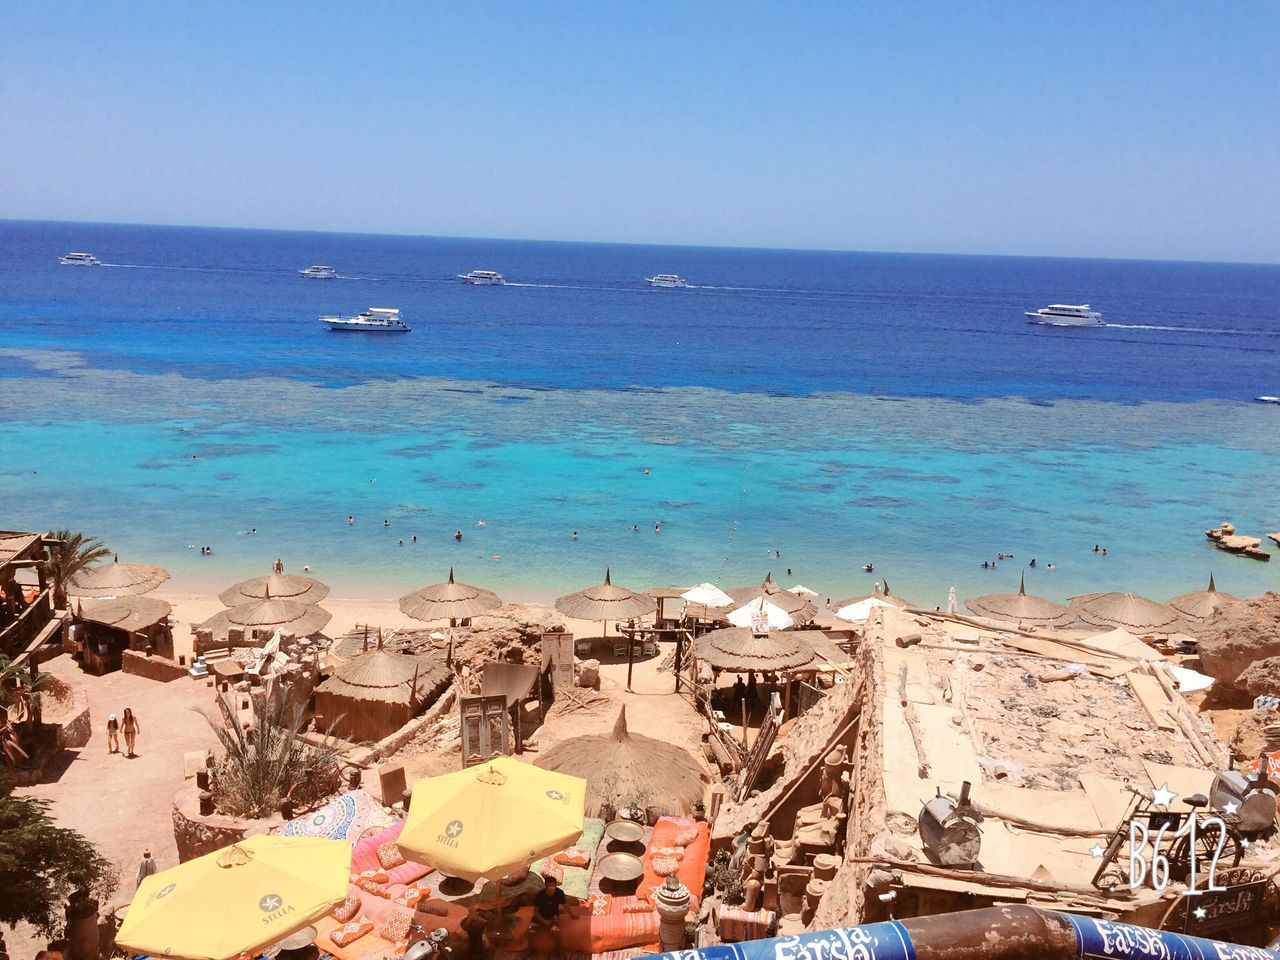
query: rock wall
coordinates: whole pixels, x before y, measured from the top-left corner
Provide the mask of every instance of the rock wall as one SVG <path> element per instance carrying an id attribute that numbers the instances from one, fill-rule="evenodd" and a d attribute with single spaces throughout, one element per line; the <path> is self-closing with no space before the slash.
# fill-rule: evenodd
<path id="1" fill-rule="evenodd" d="M 158 656 L 149 657 L 144 653 L 132 650 L 124 650 L 122 654 L 122 669 L 124 673 L 135 675 L 162 682 L 166 682 L 189 677 L 187 669 L 175 661 Z"/>
<path id="2" fill-rule="evenodd" d="M 477 673 L 485 662 L 539 663 L 542 632 L 564 627 L 564 618 L 554 610 L 537 606 L 511 604 L 492 614 L 473 618 L 470 633 L 455 649 L 455 660 L 463 667 L 468 667 Z"/>
<path id="3" fill-rule="evenodd" d="M 1245 602 L 1219 608 L 1201 630 L 1198 650 L 1204 671 L 1223 684 L 1241 689 L 1240 676 L 1255 661 L 1280 655 L 1280 593 L 1269 592 Z"/>
<path id="4" fill-rule="evenodd" d="M 362 766 L 370 766 L 382 759 L 388 758 L 414 740 L 423 732 L 457 706 L 456 685 L 450 682 L 449 686 L 425 712 L 407 723 L 394 733 L 370 747 L 358 749 L 347 754 L 346 759 Z"/>
<path id="5" fill-rule="evenodd" d="M 175 796 L 172 810 L 174 834 L 179 862 L 184 862 L 231 845 L 248 836 L 265 833 L 284 822 L 278 814 L 266 819 L 252 820 L 221 815 L 201 816 L 199 812 L 199 793 L 194 780 L 188 780 Z"/>
<path id="6" fill-rule="evenodd" d="M 58 740 L 59 746 L 65 749 L 76 749 L 88 745 L 92 732 L 91 714 L 86 692 L 80 686 L 74 686 L 71 702 L 62 713 L 61 718 L 56 721 L 60 727 Z"/>

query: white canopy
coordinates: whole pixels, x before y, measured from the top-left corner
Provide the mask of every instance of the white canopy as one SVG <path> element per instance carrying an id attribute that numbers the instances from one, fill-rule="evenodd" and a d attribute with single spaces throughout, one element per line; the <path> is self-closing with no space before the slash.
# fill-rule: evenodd
<path id="1" fill-rule="evenodd" d="M 794 624 L 792 617 L 783 610 L 765 599 L 760 597 L 730 612 L 727 617 L 728 621 L 736 627 L 751 627 L 757 618 L 767 618 L 768 625 L 771 630 L 788 628 Z"/>
<path id="2" fill-rule="evenodd" d="M 704 582 L 681 594 L 681 598 L 687 602 L 714 607 L 723 607 L 732 605 L 733 601 L 726 593 L 710 583 Z"/>
<path id="3" fill-rule="evenodd" d="M 873 596 L 845 606 L 834 612 L 837 618 L 857 623 L 865 623 L 869 618 L 873 609 L 877 607 L 894 607 L 894 605 Z"/>
<path id="4" fill-rule="evenodd" d="M 798 584 L 788 589 L 790 592 L 799 596 L 810 597 L 816 598 L 821 594 L 803 585 Z"/>

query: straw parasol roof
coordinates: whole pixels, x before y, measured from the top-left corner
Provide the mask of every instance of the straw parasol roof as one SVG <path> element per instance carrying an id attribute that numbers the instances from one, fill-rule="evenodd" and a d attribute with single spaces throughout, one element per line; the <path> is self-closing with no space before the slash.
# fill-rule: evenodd
<path id="1" fill-rule="evenodd" d="M 224 605 L 230 607 L 255 600 L 261 600 L 269 596 L 281 599 L 288 599 L 303 603 L 314 604 L 324 599 L 331 592 L 328 586 L 310 577 L 275 573 L 270 575 L 249 579 L 236 584 L 221 593 L 218 597 Z"/>
<path id="2" fill-rule="evenodd" d="M 750 627 L 732 627 L 708 632 L 694 641 L 693 656 L 713 667 L 733 672 L 786 670 L 803 666 L 812 662 L 816 657 L 813 647 L 807 643 L 794 631 L 772 631 L 763 635 L 756 635 Z"/>
<path id="3" fill-rule="evenodd" d="M 275 598 L 269 595 L 263 599 L 246 602 L 219 612 L 200 624 L 199 628 L 212 630 L 217 634 L 223 634 L 232 628 L 267 630 L 278 629 L 305 636 L 318 632 L 331 620 L 331 614 L 317 606 L 288 599 Z"/>
<path id="4" fill-rule="evenodd" d="M 85 599 L 77 603 L 77 619 L 92 622 L 131 632 L 143 630 L 167 618 L 172 609 L 170 604 L 158 598 L 139 596 L 114 599 Z"/>
<path id="5" fill-rule="evenodd" d="M 1044 598 L 1025 594 L 1025 573 L 1023 573 L 1018 593 L 997 593 L 964 600 L 965 606 L 975 615 L 1008 622 L 1063 626 L 1077 620 L 1077 614 L 1067 607 Z"/>
<path id="6" fill-rule="evenodd" d="M 447 581 L 422 588 L 401 598 L 399 604 L 401 611 L 412 618 L 423 621 L 463 619 L 477 616 L 501 607 L 503 602 L 495 593 L 475 586 L 456 582 L 452 566 Z"/>
<path id="7" fill-rule="evenodd" d="M 451 672 L 441 657 L 432 655 L 418 656 L 375 648 L 361 654 L 339 665 L 331 676 L 317 687 L 317 692 L 325 692 L 352 699 L 407 704 L 421 699 L 447 680 Z"/>
<path id="8" fill-rule="evenodd" d="M 1230 594 L 1217 591 L 1212 573 L 1210 576 L 1208 586 L 1205 590 L 1188 592 L 1168 600 L 1168 605 L 1179 611 L 1183 615 L 1198 620 L 1209 619 L 1218 608 L 1243 602 L 1241 599 Z"/>
<path id="9" fill-rule="evenodd" d="M 1130 593 L 1106 592 L 1083 595 L 1071 598 L 1070 609 L 1086 622 L 1100 626 L 1121 627 L 1133 632 L 1142 633 L 1169 627 L 1177 623 L 1182 615 L 1173 607 Z"/>
<path id="10" fill-rule="evenodd" d="M 916 605 L 905 599 L 892 594 L 887 580 L 881 580 L 882 588 L 870 594 L 856 596 L 837 601 L 831 607 L 837 610 L 870 599 L 876 599 L 890 605 L 905 609 Z"/>
<path id="11" fill-rule="evenodd" d="M 654 612 L 656 605 L 651 597 L 611 584 L 611 571 L 607 568 L 603 584 L 589 587 L 579 592 L 556 598 L 555 608 L 568 617 L 591 621 L 613 621 L 641 616 Z"/>
<path id="12" fill-rule="evenodd" d="M 120 563 L 117 554 L 111 563 L 84 568 L 72 577 L 68 583 L 68 595 L 79 597 L 116 597 L 131 596 L 146 593 L 154 589 L 169 578 L 169 573 L 159 566 L 131 563 Z"/>
<path id="13" fill-rule="evenodd" d="M 770 571 L 761 585 L 740 587 L 726 592 L 736 606 L 741 606 L 762 597 L 792 616 L 798 621 L 810 620 L 816 612 L 816 608 L 804 598 L 781 588 L 773 579 Z"/>
<path id="14" fill-rule="evenodd" d="M 611 733 L 577 737 L 555 745 L 537 759 L 535 766 L 587 779 L 587 815 L 598 816 L 602 805 L 630 796 L 646 794 L 675 815 L 689 815 L 702 798 L 704 770 L 688 750 L 667 741 L 628 733 L 624 705 L 621 709 Z"/>

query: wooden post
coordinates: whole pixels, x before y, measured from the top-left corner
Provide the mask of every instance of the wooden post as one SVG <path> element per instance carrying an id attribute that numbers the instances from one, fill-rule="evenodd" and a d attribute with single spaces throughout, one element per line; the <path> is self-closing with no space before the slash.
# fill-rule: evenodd
<path id="1" fill-rule="evenodd" d="M 742 725 L 743 729 L 742 738 L 744 748 L 748 748 L 748 707 L 746 698 L 744 697 L 741 702 L 742 714 Z"/>
<path id="2" fill-rule="evenodd" d="M 783 713 L 782 720 L 785 721 L 789 716 L 789 710 L 792 678 L 790 672 L 784 672 L 782 675 L 784 679 L 784 694 Z"/>
<path id="3" fill-rule="evenodd" d="M 683 647 L 684 641 L 682 633 L 678 633 L 676 639 L 676 648 L 674 664 L 675 684 L 675 692 L 680 693 L 680 685 L 683 656 Z"/>
<path id="4" fill-rule="evenodd" d="M 632 683 L 632 676 L 634 660 L 634 636 L 630 633 L 625 634 L 627 646 L 628 667 L 627 676 L 627 691 L 631 693 Z"/>

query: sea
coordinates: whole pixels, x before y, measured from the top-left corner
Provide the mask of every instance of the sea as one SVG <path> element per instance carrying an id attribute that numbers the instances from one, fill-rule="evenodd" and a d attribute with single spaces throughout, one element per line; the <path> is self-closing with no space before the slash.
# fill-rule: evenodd
<path id="1" fill-rule="evenodd" d="M 634 589 L 709 581 L 728 588 L 774 578 L 833 599 L 870 594 L 876 581 L 919 604 L 1025 587 L 1056 600 L 1091 591 L 1130 590 L 1161 600 L 1207 583 L 1243 597 L 1276 588 L 1280 566 L 1215 552 L 1203 532 L 1226 520 L 1254 536 L 1280 530 L 1280 410 L 1253 397 L 1280 393 L 1280 265 L 766 250 L 0 221 L 0 527 L 18 530 L 76 529 L 98 536 L 124 559 L 164 565 L 181 591 L 214 591 L 282 562 L 331 583 L 335 596 L 390 598 L 455 574 L 512 600 L 541 601 L 611 578 Z M 331 333 L 319 316 L 396 306 L 413 329 L 409 334 Z M 1105 315 L 1103 330 L 1028 325 L 1023 313 L 1051 303 L 1089 303 Z M 506 286 L 467 286 L 456 277 L 475 268 L 501 271 Z M 686 277 L 689 289 L 652 289 L 644 279 L 662 271 Z M 57 257 L 71 250 L 95 254 L 102 267 L 60 266 Z M 302 279 L 299 269 L 332 264 L 338 280 Z"/>

